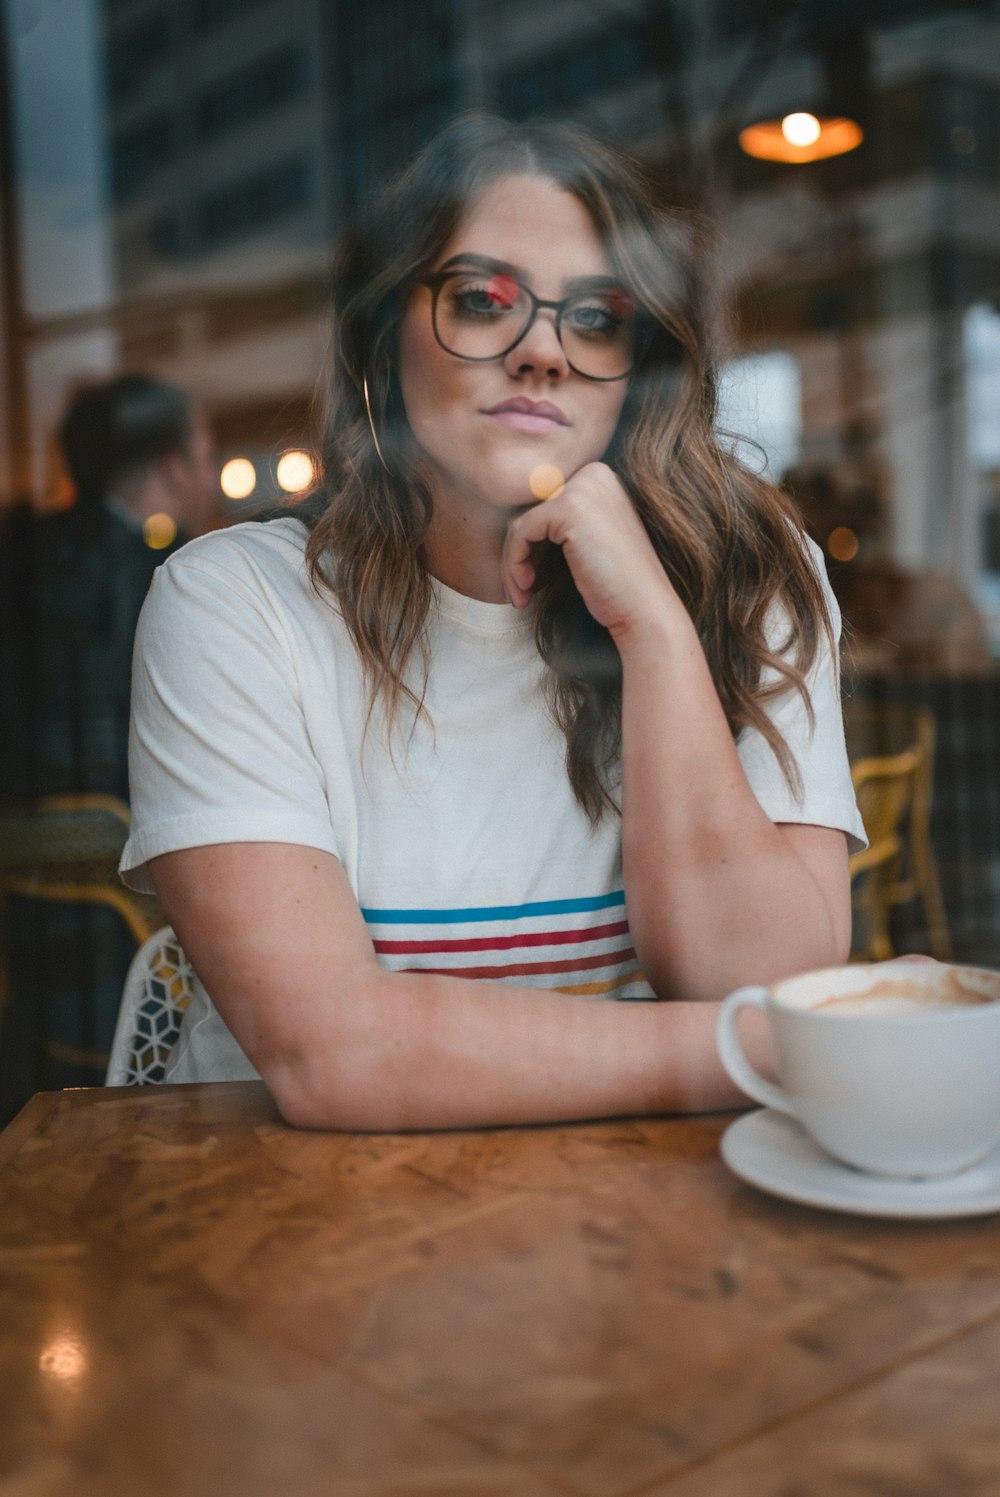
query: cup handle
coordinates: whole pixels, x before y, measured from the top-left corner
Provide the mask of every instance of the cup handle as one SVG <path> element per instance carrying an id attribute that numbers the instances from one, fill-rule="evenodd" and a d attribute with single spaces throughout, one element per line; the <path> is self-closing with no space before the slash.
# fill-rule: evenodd
<path id="1" fill-rule="evenodd" d="M 737 1029 L 739 1013 L 746 1007 L 755 1007 L 766 1012 L 767 989 L 760 986 L 747 986 L 733 992 L 722 1003 L 717 1022 L 717 1047 L 723 1066 L 730 1077 L 746 1094 L 765 1106 L 795 1116 L 788 1094 L 780 1087 L 761 1076 L 749 1063 L 742 1048 Z"/>

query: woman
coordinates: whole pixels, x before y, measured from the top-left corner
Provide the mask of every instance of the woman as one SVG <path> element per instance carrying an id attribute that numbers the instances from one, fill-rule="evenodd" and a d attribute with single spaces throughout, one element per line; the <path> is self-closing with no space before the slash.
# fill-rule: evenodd
<path id="1" fill-rule="evenodd" d="M 133 741 L 133 833 L 121 865 L 135 887 L 154 887 L 209 994 L 188 1012 L 172 1080 L 262 1075 L 288 1121 L 308 1127 L 406 1128 L 517 1122 L 734 1105 L 712 1042 L 716 1003 L 734 986 L 845 960 L 850 942 L 847 836 L 863 837 L 844 755 L 830 597 L 781 498 L 718 447 L 713 436 L 714 384 L 690 302 L 682 233 L 655 213 L 637 168 L 576 130 L 484 119 L 459 121 L 436 139 L 345 241 L 335 270 L 333 387 L 323 494 L 308 512 L 203 538 L 162 569 L 147 606 L 137 652 Z"/>

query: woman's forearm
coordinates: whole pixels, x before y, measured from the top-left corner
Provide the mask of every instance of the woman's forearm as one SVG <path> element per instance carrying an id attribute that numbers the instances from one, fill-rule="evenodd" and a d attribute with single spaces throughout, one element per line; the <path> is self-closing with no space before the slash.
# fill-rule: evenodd
<path id="1" fill-rule="evenodd" d="M 623 663 L 623 860 L 628 916 L 635 946 L 654 991 L 666 998 L 719 999 L 736 986 L 844 960 L 847 953 L 824 890 L 782 832 L 765 814 L 747 782 L 694 627 L 678 606 L 618 643 Z"/>
<path id="2" fill-rule="evenodd" d="M 302 1127 L 386 1130 L 549 1122 L 591 1117 L 705 1110 L 740 1103 L 715 1056 L 715 1005 L 621 1002 L 427 972 L 395 972 L 381 967 L 343 868 L 333 856 L 296 844 L 249 843 L 206 846 L 160 855 L 151 865 L 159 896 L 185 951 L 236 1041 L 265 1080 L 287 1121 Z"/>
<path id="3" fill-rule="evenodd" d="M 442 975 L 382 972 L 338 1023 L 336 1004 L 329 1005 L 307 1051 L 257 1060 L 286 1120 L 298 1126 L 382 1131 L 558 1122 L 593 1117 L 705 1111 L 746 1104 L 717 1061 L 714 1034 L 717 1004 L 620 1003 L 580 998 L 553 992 L 510 988 Z M 762 1033 L 750 1042 L 765 1070 L 770 1060 Z"/>

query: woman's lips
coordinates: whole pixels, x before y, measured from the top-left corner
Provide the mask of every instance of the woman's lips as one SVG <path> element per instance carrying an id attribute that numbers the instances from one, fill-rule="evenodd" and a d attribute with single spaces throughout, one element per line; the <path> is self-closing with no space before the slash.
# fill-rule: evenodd
<path id="1" fill-rule="evenodd" d="M 484 411 L 484 414 L 516 430 L 532 433 L 547 433 L 569 424 L 565 414 L 557 407 L 547 402 L 533 402 L 526 399 L 517 399 L 499 404 Z"/>

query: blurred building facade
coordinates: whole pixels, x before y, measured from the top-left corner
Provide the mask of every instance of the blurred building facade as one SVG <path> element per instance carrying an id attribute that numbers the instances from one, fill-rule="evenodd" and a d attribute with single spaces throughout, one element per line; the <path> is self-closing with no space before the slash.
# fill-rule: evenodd
<path id="1" fill-rule="evenodd" d="M 10 98 L 6 254 L 22 259 L 19 357 L 4 364 L 9 406 L 0 492 L 13 490 L 11 440 L 28 441 L 32 489 L 45 492 L 47 431 L 74 379 L 97 368 L 146 368 L 193 390 L 212 412 L 222 455 L 249 454 L 263 474 L 256 500 L 274 494 L 273 457 L 287 443 L 309 441 L 328 338 L 324 308 L 330 248 L 340 224 L 440 123 L 469 106 L 581 119 L 637 151 L 656 169 L 666 198 L 704 215 L 711 252 L 705 280 L 738 367 L 758 377 L 770 358 L 795 364 L 797 451 L 771 455 L 774 477 L 786 468 L 820 539 L 837 529 L 855 534 L 860 554 L 876 552 L 905 567 L 943 571 L 1000 615 L 1000 108 L 1000 8 L 995 0 L 749 3 L 739 0 L 513 0 L 499 7 L 476 0 L 380 0 L 365 6 L 330 0 L 5 0 L 5 46 Z M 799 167 L 751 160 L 737 147 L 737 130 L 752 117 L 821 106 L 839 50 L 841 106 L 864 114 L 865 144 L 847 156 Z M 790 414 L 772 409 L 765 391 L 747 436 Z M 74 180 L 53 182 L 52 159 L 70 147 Z"/>
<path id="2" fill-rule="evenodd" d="M 233 519 L 281 497 L 280 454 L 317 441 L 328 347 L 327 290 L 331 249 L 344 222 L 438 126 L 470 107 L 578 120 L 637 152 L 653 170 L 664 200 L 690 214 L 703 249 L 703 293 L 725 356 L 720 429 L 750 465 L 762 466 L 794 494 L 846 607 L 858 673 L 933 707 L 940 729 L 934 831 L 953 923 L 966 922 L 966 952 L 995 953 L 1000 935 L 1000 277 L 1000 0 L 451 0 L 0 0 L 0 512 L 18 497 L 44 508 L 59 498 L 49 438 L 68 397 L 82 379 L 130 368 L 161 376 L 199 399 L 210 417 L 221 462 L 240 457 L 252 478 L 227 505 Z M 803 165 L 751 159 L 737 142 L 742 127 L 796 110 L 850 114 L 866 132 L 858 150 Z"/>

